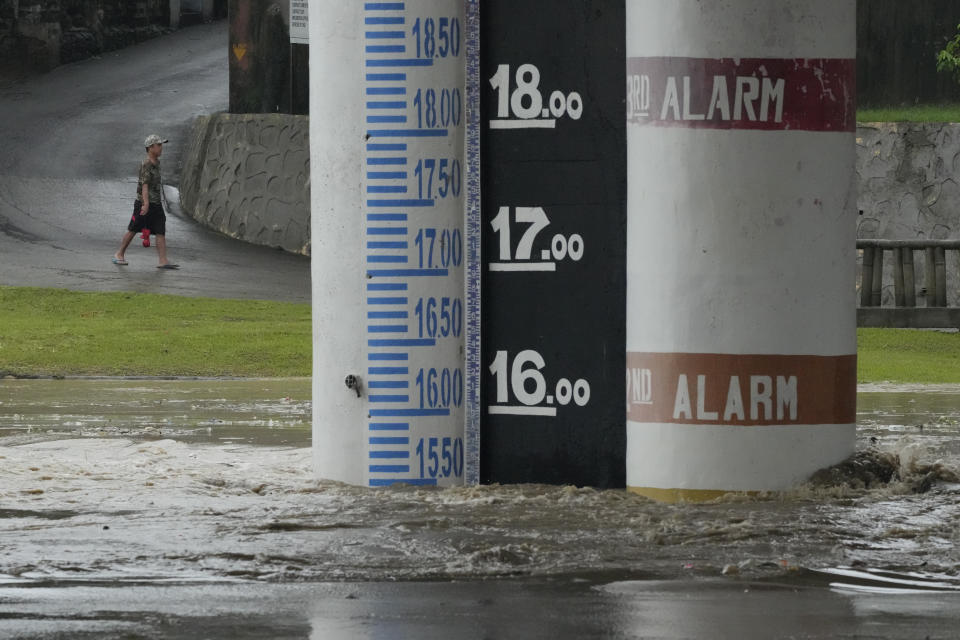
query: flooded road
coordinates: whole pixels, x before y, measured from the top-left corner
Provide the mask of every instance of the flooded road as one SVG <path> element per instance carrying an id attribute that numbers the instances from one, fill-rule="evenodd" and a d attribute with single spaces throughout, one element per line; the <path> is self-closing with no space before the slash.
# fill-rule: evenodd
<path id="1" fill-rule="evenodd" d="M 960 392 L 954 387 L 862 387 L 858 396 L 859 452 L 854 459 L 783 495 L 732 496 L 704 505 L 664 505 L 621 491 L 528 485 L 435 489 L 405 487 L 371 490 L 314 480 L 310 469 L 310 380 L 122 381 L 114 380 L 1 380 L 0 385 L 0 635 L 7 637 L 291 637 L 555 637 L 558 627 L 583 637 L 931 637 L 956 638 L 960 622 Z"/>

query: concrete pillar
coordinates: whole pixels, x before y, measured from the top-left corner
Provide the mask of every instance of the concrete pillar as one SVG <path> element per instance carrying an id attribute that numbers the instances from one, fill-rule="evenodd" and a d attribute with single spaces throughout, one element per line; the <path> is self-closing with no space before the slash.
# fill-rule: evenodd
<path id="1" fill-rule="evenodd" d="M 170 28 L 175 29 L 179 28 L 181 11 L 181 0 L 169 0 Z"/>
<path id="2" fill-rule="evenodd" d="M 230 31 L 229 36 L 229 65 L 230 85 L 229 109 L 231 113 L 290 113 L 290 54 L 288 4 L 271 0 L 229 0 Z M 196 8 L 200 9 L 200 0 L 194 0 Z"/>
<path id="3" fill-rule="evenodd" d="M 855 308 L 855 0 L 720 0 L 627 0 L 628 226 L 627 410 L 628 418 L 627 485 L 634 491 L 663 500 L 713 498 L 718 492 L 780 490 L 805 479 L 816 469 L 844 460 L 854 450 L 856 357 Z"/>
<path id="4" fill-rule="evenodd" d="M 395 484 L 461 484 L 464 470 L 464 308 L 463 304 L 464 126 L 464 20 L 461 0 L 407 0 L 403 3 L 323 2 L 310 5 L 310 110 L 314 353 L 313 380 L 313 442 L 315 471 L 319 477 L 368 486 Z"/>

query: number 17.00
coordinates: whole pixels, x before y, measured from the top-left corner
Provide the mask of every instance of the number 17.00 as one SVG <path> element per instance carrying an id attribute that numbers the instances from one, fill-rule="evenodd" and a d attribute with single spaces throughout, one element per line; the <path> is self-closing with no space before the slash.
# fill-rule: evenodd
<path id="1" fill-rule="evenodd" d="M 511 207 L 501 207 L 496 217 L 491 220 L 491 225 L 498 238 L 499 248 L 499 260 L 505 262 L 513 260 L 523 261 L 532 259 L 534 243 L 539 233 L 549 225 L 550 221 L 543 209 L 539 207 L 516 207 L 514 218 L 516 224 L 529 224 L 521 237 L 514 254 L 512 253 L 511 226 Z M 584 255 L 584 240 L 578 233 L 568 237 L 558 234 L 550 241 L 550 256 L 559 261 L 569 256 L 573 261 L 579 261 Z"/>

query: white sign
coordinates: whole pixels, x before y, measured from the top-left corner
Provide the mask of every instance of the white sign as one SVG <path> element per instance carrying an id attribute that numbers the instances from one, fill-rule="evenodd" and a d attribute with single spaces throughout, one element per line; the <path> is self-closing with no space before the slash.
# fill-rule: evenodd
<path id="1" fill-rule="evenodd" d="M 309 44 L 308 13 L 308 8 L 309 0 L 290 0 L 290 42 L 296 44 Z"/>

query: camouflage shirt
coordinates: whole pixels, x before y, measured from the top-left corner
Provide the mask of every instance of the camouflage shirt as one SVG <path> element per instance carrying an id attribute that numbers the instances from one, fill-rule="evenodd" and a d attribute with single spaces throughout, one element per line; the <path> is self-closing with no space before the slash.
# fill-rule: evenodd
<path id="1" fill-rule="evenodd" d="M 138 179 L 136 199 L 139 201 L 142 197 L 142 188 L 145 183 L 148 188 L 148 193 L 149 203 L 161 203 L 161 177 L 159 161 L 156 165 L 152 164 L 149 160 L 144 159 L 141 165 Z"/>

